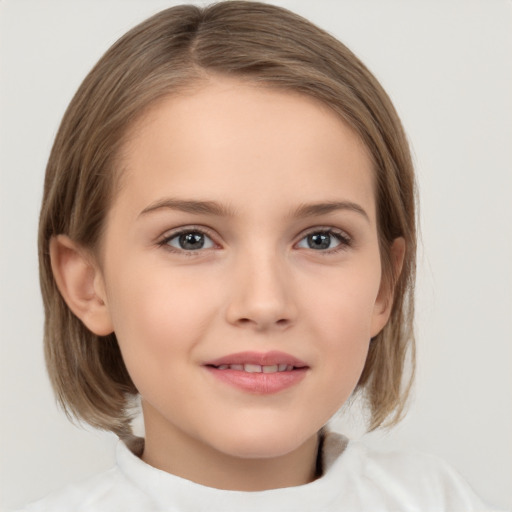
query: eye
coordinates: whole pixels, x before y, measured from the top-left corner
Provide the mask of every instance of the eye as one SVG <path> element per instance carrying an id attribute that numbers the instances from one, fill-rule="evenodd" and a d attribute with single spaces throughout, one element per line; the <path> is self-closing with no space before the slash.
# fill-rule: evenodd
<path id="1" fill-rule="evenodd" d="M 215 245 L 211 238 L 201 231 L 195 230 L 190 230 L 188 231 L 183 231 L 166 238 L 162 243 L 162 245 L 167 245 L 175 249 L 185 251 L 197 251 L 203 249 L 213 248 Z"/>
<path id="2" fill-rule="evenodd" d="M 324 230 L 312 232 L 305 236 L 297 245 L 297 247 L 302 248 L 311 249 L 319 251 L 326 251 L 334 249 L 340 249 L 350 245 L 350 241 L 349 237 L 341 233 L 330 230 Z"/>

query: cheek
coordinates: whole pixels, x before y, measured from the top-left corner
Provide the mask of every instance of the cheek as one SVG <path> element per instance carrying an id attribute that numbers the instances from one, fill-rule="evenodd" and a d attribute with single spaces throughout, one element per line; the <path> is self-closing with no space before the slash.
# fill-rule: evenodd
<path id="1" fill-rule="evenodd" d="M 326 293 L 317 293 L 314 301 L 304 295 L 304 307 L 308 313 L 312 335 L 317 343 L 318 360 L 321 367 L 326 388 L 331 387 L 342 401 L 346 400 L 357 383 L 365 363 L 371 337 L 373 317 L 380 284 L 380 265 L 363 265 L 359 268 L 352 268 L 348 271 L 333 272 L 325 283 Z"/>
<path id="2" fill-rule="evenodd" d="M 330 269 L 323 275 L 316 275 L 314 280 L 301 284 L 303 308 L 312 320 L 318 319 L 317 325 L 323 332 L 323 339 L 343 340 L 356 342 L 362 338 L 368 341 L 371 336 L 371 327 L 380 285 L 380 263 L 378 258 L 373 257 L 370 262 L 361 261 L 359 265 L 351 265 L 346 268 Z M 314 295 L 309 291 L 317 289 Z"/>
<path id="3" fill-rule="evenodd" d="M 109 284 L 109 307 L 116 335 L 128 369 L 143 366 L 154 371 L 166 371 L 173 360 L 172 356 L 185 351 L 190 352 L 199 341 L 216 310 L 215 297 L 208 287 L 199 286 L 198 279 L 188 277 L 157 265 L 128 265 L 132 268 L 137 267 L 137 275 L 132 279 L 119 279 L 118 276 L 130 275 L 129 271 L 119 268 Z M 140 360 L 144 360 L 144 365 L 140 365 Z"/>
<path id="4" fill-rule="evenodd" d="M 318 360 L 317 370 L 320 377 L 319 389 L 323 389 L 322 394 L 327 413 L 327 418 L 331 417 L 339 410 L 352 394 L 359 380 L 367 358 L 370 341 L 369 328 L 362 325 L 358 320 L 357 315 L 351 315 L 348 308 L 344 314 L 332 318 L 330 323 L 326 322 L 329 327 L 328 332 L 324 331 L 323 342 L 320 348 L 322 355 Z"/>
<path id="5" fill-rule="evenodd" d="M 321 341 L 319 348 L 322 352 L 322 364 L 326 376 L 343 387 L 348 386 L 355 386 L 364 366 L 370 341 L 370 310 L 365 316 L 351 301 L 350 305 L 336 314 L 324 315 L 323 324 L 319 327 L 322 331 L 316 338 Z"/>

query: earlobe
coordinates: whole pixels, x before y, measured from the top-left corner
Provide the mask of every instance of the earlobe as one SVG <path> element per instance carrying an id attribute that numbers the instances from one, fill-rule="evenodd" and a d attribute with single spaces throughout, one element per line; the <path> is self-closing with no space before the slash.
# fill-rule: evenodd
<path id="1" fill-rule="evenodd" d="M 53 274 L 58 288 L 63 298 L 71 310 L 84 324 L 90 330 L 97 335 L 104 336 L 114 332 L 104 290 L 103 278 L 100 271 L 94 263 L 92 257 L 85 249 L 65 235 L 59 235 L 52 238 L 50 242 L 50 255 Z"/>
<path id="2" fill-rule="evenodd" d="M 395 284 L 401 273 L 405 257 L 406 247 L 404 238 L 399 237 L 394 240 L 390 250 L 391 264 L 393 268 L 393 276 L 388 276 L 382 279 L 377 299 L 375 304 L 372 322 L 371 337 L 377 336 L 387 323 L 391 314 L 394 300 Z"/>

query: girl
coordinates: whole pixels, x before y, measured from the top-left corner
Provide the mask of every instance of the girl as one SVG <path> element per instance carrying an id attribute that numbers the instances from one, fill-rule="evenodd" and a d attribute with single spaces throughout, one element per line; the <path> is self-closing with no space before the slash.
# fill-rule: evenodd
<path id="1" fill-rule="evenodd" d="M 323 427 L 350 396 L 362 395 L 370 414 L 370 429 L 399 421 L 411 383 L 404 366 L 408 355 L 413 359 L 412 323 L 415 249 L 414 177 L 407 144 L 395 111 L 374 77 L 343 45 L 302 19 L 278 8 L 246 2 L 227 2 L 201 10 L 190 6 L 166 10 L 126 34 L 102 59 L 81 85 L 64 118 L 48 163 L 40 226 L 41 280 L 46 313 L 45 346 L 50 375 L 59 400 L 70 415 L 120 436 L 116 469 L 32 505 L 35 510 L 484 510 L 484 505 L 449 467 L 429 457 L 374 454 Z M 137 438 L 131 431 L 131 406 L 141 397 L 146 439 Z"/>

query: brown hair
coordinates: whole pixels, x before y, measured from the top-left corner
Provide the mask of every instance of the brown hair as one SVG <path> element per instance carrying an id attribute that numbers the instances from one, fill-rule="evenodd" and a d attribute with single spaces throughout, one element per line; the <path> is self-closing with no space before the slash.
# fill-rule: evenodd
<path id="1" fill-rule="evenodd" d="M 416 245 L 414 173 L 407 141 L 399 119 L 387 95 L 372 74 L 342 43 L 301 17 L 276 6 L 246 1 L 228 1 L 201 8 L 185 4 L 164 10 L 129 31 L 110 48 L 84 80 L 65 113 L 47 165 L 39 233 L 40 278 L 45 310 L 45 352 L 50 378 L 59 402 L 70 417 L 83 420 L 96 427 L 113 431 L 126 441 L 131 438 L 130 405 L 137 392 L 122 360 L 115 333 L 101 338 L 91 333 L 69 309 L 59 292 L 52 273 L 49 252 L 50 238 L 63 233 L 85 247 L 95 249 L 100 241 L 104 222 L 115 191 L 116 161 L 129 128 L 159 98 L 176 93 L 213 74 L 243 78 L 266 86 L 300 92 L 324 102 L 357 132 L 369 150 L 374 162 L 379 239 L 384 278 L 395 286 L 393 309 L 388 324 L 371 342 L 366 364 L 356 389 L 364 393 L 371 413 L 369 428 L 396 423 L 401 417 L 412 379 L 405 371 L 407 353 L 414 362 L 414 344 L 412 327 Z M 391 244 L 396 237 L 404 237 L 406 244 L 406 254 L 401 274 L 394 277 L 390 253 Z"/>

